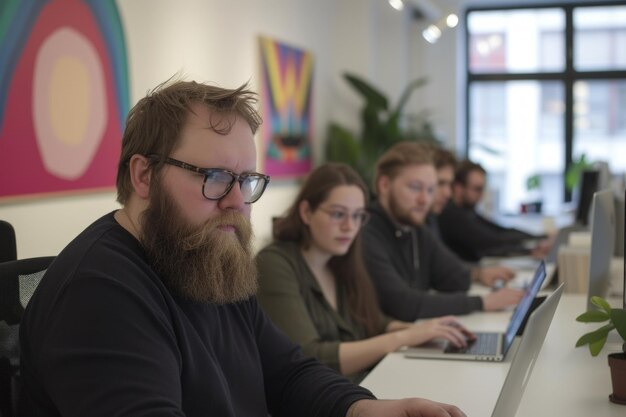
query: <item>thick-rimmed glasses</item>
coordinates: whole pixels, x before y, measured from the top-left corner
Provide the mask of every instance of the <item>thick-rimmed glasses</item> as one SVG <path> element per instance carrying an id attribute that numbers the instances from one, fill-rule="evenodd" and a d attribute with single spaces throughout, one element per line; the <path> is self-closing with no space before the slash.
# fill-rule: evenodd
<path id="1" fill-rule="evenodd" d="M 348 220 L 348 218 L 351 218 L 354 224 L 358 227 L 360 227 L 367 223 L 370 217 L 370 215 L 367 211 L 363 210 L 359 210 L 351 213 L 344 209 L 336 208 L 326 208 L 318 207 L 318 211 L 319 210 L 327 214 L 332 221 L 339 224 L 342 224 Z"/>
<path id="2" fill-rule="evenodd" d="M 236 181 L 239 183 L 244 203 L 249 204 L 256 202 L 262 195 L 266 187 L 270 180 L 269 176 L 255 172 L 238 174 L 226 169 L 216 168 L 202 168 L 168 157 L 163 158 L 157 155 L 150 155 L 149 158 L 153 160 L 158 161 L 204 175 L 204 180 L 202 186 L 202 195 L 209 200 L 219 200 L 228 194 L 232 188 Z"/>

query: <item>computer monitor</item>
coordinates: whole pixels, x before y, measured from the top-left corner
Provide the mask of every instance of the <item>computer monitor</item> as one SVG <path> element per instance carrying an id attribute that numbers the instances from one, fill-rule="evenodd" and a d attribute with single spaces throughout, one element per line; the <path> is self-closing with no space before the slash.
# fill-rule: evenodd
<path id="1" fill-rule="evenodd" d="M 615 213 L 616 225 L 615 229 L 616 231 L 614 252 L 614 256 L 619 257 L 624 257 L 624 250 L 625 244 L 624 237 L 626 210 L 625 204 L 626 196 L 622 195 L 615 195 Z"/>
<path id="2" fill-rule="evenodd" d="M 599 190 L 600 175 L 600 171 L 596 169 L 588 169 L 581 172 L 579 195 L 575 219 L 575 223 L 586 226 L 588 224 L 591 205 L 594 193 Z"/>
<path id="3" fill-rule="evenodd" d="M 594 193 L 592 203 L 591 230 L 591 244 L 589 268 L 588 291 L 588 300 L 594 296 L 606 297 L 608 292 L 610 281 L 610 273 L 611 261 L 614 253 L 615 233 L 615 223 L 614 198 L 612 190 L 604 190 Z M 588 302 L 588 309 L 592 309 L 590 302 Z"/>
<path id="4" fill-rule="evenodd" d="M 598 185 L 597 191 L 598 190 L 608 189 L 612 187 L 612 176 L 608 162 L 604 161 L 597 161 L 593 163 L 592 168 L 599 172 Z"/>

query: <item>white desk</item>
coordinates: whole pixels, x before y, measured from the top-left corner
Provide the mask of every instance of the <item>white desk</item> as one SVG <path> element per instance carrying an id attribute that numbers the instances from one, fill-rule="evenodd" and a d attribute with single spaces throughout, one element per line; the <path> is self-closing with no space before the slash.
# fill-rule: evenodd
<path id="1" fill-rule="evenodd" d="M 581 335 L 596 327 L 576 322 L 574 318 L 584 311 L 587 296 L 575 294 L 563 294 L 551 326 L 516 415 L 520 417 L 564 416 L 573 417 L 626 416 L 626 407 L 612 403 L 607 399 L 612 390 L 607 359 L 607 353 L 621 350 L 621 344 L 608 343 L 598 357 L 592 357 L 587 348 L 575 348 L 575 342 Z M 505 362 L 499 363 L 405 358 L 401 352 L 395 352 L 386 356 L 360 384 L 369 389 L 379 398 L 422 397 L 458 405 L 468 416 L 483 417 L 490 416 L 509 368 L 514 351 L 510 351 Z M 488 330 L 503 331 L 511 312 L 495 313 L 477 313 L 459 318 L 472 330 Z M 614 305 L 620 305 L 616 299 Z"/>

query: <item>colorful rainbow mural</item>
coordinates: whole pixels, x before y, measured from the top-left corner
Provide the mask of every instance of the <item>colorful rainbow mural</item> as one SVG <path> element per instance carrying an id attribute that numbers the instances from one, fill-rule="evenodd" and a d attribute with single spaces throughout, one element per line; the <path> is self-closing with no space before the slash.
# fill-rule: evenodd
<path id="1" fill-rule="evenodd" d="M 264 121 L 261 130 L 265 160 L 263 169 L 266 174 L 278 177 L 300 176 L 309 172 L 311 165 L 312 111 L 312 93 L 313 59 L 312 54 L 265 37 L 261 37 L 260 42 L 262 73 L 260 92 L 263 117 Z"/>
<path id="2" fill-rule="evenodd" d="M 124 35 L 119 14 L 114 0 L 3 0 L 0 4 L 0 198 L 4 198 L 111 188 L 115 183 L 116 167 L 120 151 L 122 130 L 129 107 L 129 86 Z"/>

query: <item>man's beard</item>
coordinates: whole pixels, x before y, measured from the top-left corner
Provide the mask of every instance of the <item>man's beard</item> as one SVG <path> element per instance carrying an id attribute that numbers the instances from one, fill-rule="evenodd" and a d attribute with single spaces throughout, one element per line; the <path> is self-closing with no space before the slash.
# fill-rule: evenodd
<path id="1" fill-rule="evenodd" d="M 476 207 L 476 203 L 464 197 L 464 198 L 461 199 L 460 206 L 465 209 L 472 210 L 474 210 Z"/>
<path id="2" fill-rule="evenodd" d="M 196 302 L 209 302 L 219 304 L 231 303 L 244 300 L 255 294 L 257 287 L 257 271 L 251 250 L 252 230 L 249 220 L 236 211 L 228 211 L 197 226 L 190 225 L 184 220 L 180 211 L 173 201 L 161 187 L 157 186 L 151 190 L 151 202 L 142 217 L 142 231 L 141 242 L 145 250 L 149 261 L 170 291 L 178 295 Z M 224 225 L 233 226 L 236 232 L 226 232 L 218 229 Z"/>
<path id="3" fill-rule="evenodd" d="M 399 203 L 395 195 L 392 192 L 389 196 L 389 207 L 390 213 L 395 220 L 399 223 L 406 226 L 413 226 L 418 227 L 423 224 L 423 219 L 419 220 L 412 216 L 410 211 L 403 209 Z"/>

